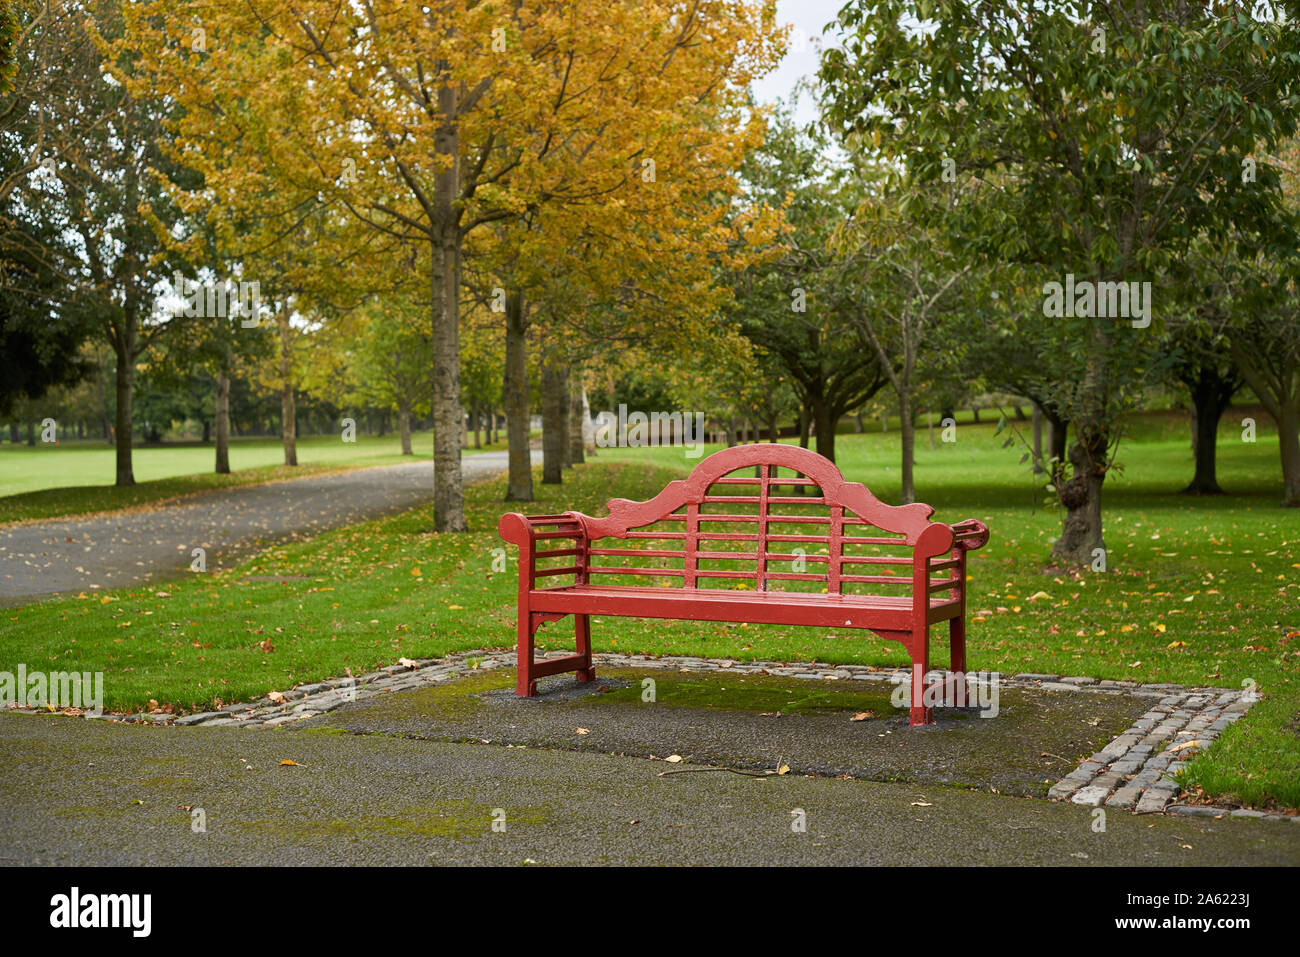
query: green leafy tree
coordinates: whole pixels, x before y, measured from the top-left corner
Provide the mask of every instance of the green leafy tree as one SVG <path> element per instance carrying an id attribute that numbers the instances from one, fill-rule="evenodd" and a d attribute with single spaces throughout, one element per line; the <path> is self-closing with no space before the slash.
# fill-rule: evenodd
<path id="1" fill-rule="evenodd" d="M 843 137 L 880 150 L 919 183 L 943 184 L 945 177 L 981 177 L 997 184 L 951 216 L 949 227 L 959 242 L 1004 260 L 1034 264 L 1063 287 L 1077 280 L 1118 297 L 1119 283 L 1149 282 L 1160 288 L 1172 263 L 1200 234 L 1221 235 L 1233 222 L 1264 220 L 1278 204 L 1277 175 L 1260 153 L 1294 133 L 1300 108 L 1300 34 L 1287 19 L 1300 11 L 1296 3 L 1263 3 L 1247 9 L 1168 0 L 985 2 L 981 0 L 857 0 L 840 11 L 839 22 L 850 34 L 844 47 L 826 52 L 820 73 L 828 92 L 828 120 Z M 1103 547 L 1101 489 L 1119 437 L 1117 422 L 1148 375 L 1159 322 L 1147 297 L 1143 315 L 1118 317 L 1082 307 L 1044 321 L 1067 327 L 1064 348 L 1073 368 L 1057 382 L 1059 404 L 1075 431 L 1068 455 L 1072 475 L 1056 489 L 1066 515 L 1052 554 L 1065 563 L 1089 563 Z M 1256 182 L 1242 183 L 1247 168 Z"/>

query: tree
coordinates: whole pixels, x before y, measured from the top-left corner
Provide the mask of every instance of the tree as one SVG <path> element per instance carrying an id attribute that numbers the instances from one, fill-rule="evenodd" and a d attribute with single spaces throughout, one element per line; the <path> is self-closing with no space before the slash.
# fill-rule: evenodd
<path id="1" fill-rule="evenodd" d="M 290 7 L 267 3 L 228 4 L 222 0 L 132 4 L 136 50 L 148 58 L 163 87 L 195 113 L 208 113 L 239 130 L 252 124 L 272 132 L 265 164 L 295 192 L 317 193 L 354 217 L 358 243 L 387 242 L 426 249 L 430 295 L 435 433 L 435 528 L 445 531 L 465 530 L 460 470 L 459 295 L 461 259 L 467 240 L 484 227 L 546 205 L 607 195 L 628 173 L 654 135 L 690 97 L 731 99 L 769 55 L 775 26 L 758 5 L 733 0 L 680 4 L 658 0 L 631 0 L 604 8 L 600 30 L 592 30 L 574 2 L 412 4 L 395 0 L 358 4 L 313 0 Z M 592 134 L 617 133 L 625 148 L 606 153 L 617 165 L 599 163 L 583 150 Z M 222 55 L 186 52 L 197 29 Z M 239 175 L 238 171 L 207 170 L 208 178 Z"/>
<path id="2" fill-rule="evenodd" d="M 42 25 L 69 31 L 66 60 L 48 66 L 60 76 L 59 87 L 75 97 L 61 109 L 91 119 L 85 124 L 77 124 L 58 141 L 58 154 L 47 157 L 56 182 L 37 199 L 27 190 L 23 200 L 57 206 L 67 233 L 77 236 L 71 255 L 56 267 L 96 319 L 100 331 L 115 353 L 115 407 L 116 485 L 134 485 L 132 458 L 132 402 L 136 362 L 147 347 L 167 331 L 171 318 L 155 310 L 156 291 L 177 263 L 167 255 L 154 229 L 160 223 L 169 225 L 179 218 L 153 175 L 154 169 L 170 167 L 160 148 L 165 113 L 172 107 L 159 98 L 131 94 L 124 85 L 106 78 L 107 65 L 78 14 L 84 12 L 100 35 L 119 36 L 123 28 L 119 5 L 105 1 L 79 8 L 60 6 L 60 16 L 47 18 Z M 120 76 L 132 75 L 136 65 L 125 54 L 110 65 Z"/>
<path id="3" fill-rule="evenodd" d="M 1154 348 L 1149 295 L 1137 311 L 1118 308 L 1120 291 L 1151 289 L 1198 234 L 1222 234 L 1233 222 L 1264 220 L 1278 202 L 1275 176 L 1261 160 L 1259 182 L 1245 189 L 1242 168 L 1254 168 L 1256 153 L 1293 134 L 1300 109 L 1300 34 L 1284 19 L 1294 3 L 1262 3 L 1263 19 L 1253 19 L 1239 6 L 1225 11 L 1180 0 L 1088 2 L 1084 0 L 1046 0 L 1009 5 L 975 0 L 859 0 L 843 8 L 839 20 L 852 34 L 844 48 L 826 52 L 821 73 L 829 91 L 828 119 L 841 134 L 879 147 L 920 183 L 941 182 L 945 176 L 997 177 L 1002 188 L 988 190 L 951 220 L 952 233 L 971 249 L 1045 268 L 1054 287 L 1044 286 L 1045 310 L 1054 312 L 1064 288 L 1079 290 L 1078 306 L 1050 319 L 1070 329 L 1066 347 L 1076 369 L 1060 385 L 1078 383 L 1062 406 L 1075 429 L 1068 455 L 1073 475 L 1056 489 L 1066 517 L 1052 554 L 1063 562 L 1085 563 L 1103 548 L 1101 490 L 1118 438 L 1117 422 L 1144 376 Z M 1097 290 L 1109 306 L 1097 309 Z"/>
<path id="4" fill-rule="evenodd" d="M 433 350 L 421 303 L 392 296 L 382 301 L 376 300 L 363 309 L 360 321 L 349 339 L 353 344 L 355 397 L 362 402 L 396 411 L 398 415 L 401 454 L 412 455 L 411 424 L 413 415 L 427 414 L 431 397 L 430 381 L 428 372 Z"/>
<path id="5" fill-rule="evenodd" d="M 961 294 L 972 263 L 961 264 L 934 228 L 932 220 L 948 211 L 944 202 L 927 209 L 932 194 L 911 196 L 905 205 L 872 196 L 858 208 L 856 219 L 841 231 L 840 242 L 850 247 L 851 271 L 863 277 L 871 295 L 853 311 L 852 322 L 865 347 L 873 352 L 898 399 L 901 428 L 901 504 L 912 504 L 915 500 L 914 462 L 916 391 L 929 366 L 938 367 L 932 357 L 955 348 L 951 322 L 946 333 L 943 322 L 953 300 Z"/>
<path id="6" fill-rule="evenodd" d="M 731 273 L 735 299 L 726 313 L 763 359 L 781 370 L 802 404 L 801 443 L 807 446 L 809 426 L 815 429 L 818 453 L 834 461 L 836 425 L 843 414 L 864 404 L 889 381 L 875 353 L 864 354 L 853 330 L 861 287 L 833 239 L 835 226 L 851 215 L 862 200 L 862 184 L 849 173 L 825 173 L 824 142 L 815 135 L 800 134 L 787 112 L 776 113 L 763 144 L 741 168 L 748 201 L 755 207 L 782 210 L 779 229 L 759 256 Z"/>

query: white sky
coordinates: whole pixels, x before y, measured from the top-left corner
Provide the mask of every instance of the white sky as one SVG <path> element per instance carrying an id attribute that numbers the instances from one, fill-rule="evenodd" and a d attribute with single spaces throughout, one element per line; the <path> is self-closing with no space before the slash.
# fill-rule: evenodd
<path id="1" fill-rule="evenodd" d="M 790 49 L 776 70 L 754 84 L 755 97 L 760 102 L 767 103 L 788 98 L 801 78 L 814 76 L 819 64 L 819 51 L 825 42 L 822 38 L 822 29 L 833 21 L 847 0 L 777 0 L 777 18 L 779 23 L 793 25 Z M 805 92 L 800 98 L 794 117 L 802 125 L 816 116 L 815 104 Z"/>

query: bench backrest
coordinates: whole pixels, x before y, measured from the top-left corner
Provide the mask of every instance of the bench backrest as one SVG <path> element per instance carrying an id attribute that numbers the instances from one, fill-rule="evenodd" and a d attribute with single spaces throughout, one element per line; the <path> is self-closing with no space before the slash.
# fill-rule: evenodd
<path id="1" fill-rule="evenodd" d="M 810 450 L 790 445 L 765 443 L 728 448 L 703 460 L 686 479 L 671 482 L 660 494 L 645 502 L 612 499 L 607 517 L 579 516 L 590 542 L 582 558 L 582 578 L 591 583 L 770 590 L 825 591 L 834 594 L 890 594 L 890 584 L 906 591 L 913 583 L 913 548 L 931 523 L 932 507 L 921 503 L 893 507 L 880 502 L 863 484 L 846 481 L 833 463 Z M 612 538 L 626 540 L 615 547 L 599 541 Z"/>

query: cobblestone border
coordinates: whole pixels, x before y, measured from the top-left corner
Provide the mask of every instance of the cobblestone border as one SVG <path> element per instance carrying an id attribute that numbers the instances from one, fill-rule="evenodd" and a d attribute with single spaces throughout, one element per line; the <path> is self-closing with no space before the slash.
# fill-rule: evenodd
<path id="1" fill-rule="evenodd" d="M 1242 717 L 1257 698 L 1251 691 L 1222 688 L 1188 688 L 1174 684 L 1111 680 L 1040 673 L 1021 673 L 999 678 L 1002 686 L 1149 698 L 1157 702 L 1126 730 L 1048 789 L 1050 800 L 1143 813 L 1166 812 L 1191 816 L 1262 818 L 1300 823 L 1300 817 L 1252 810 L 1176 804 L 1180 788 L 1174 777 L 1192 751 L 1206 749 L 1226 727 Z M 99 715 L 106 720 L 163 725 L 269 727 L 320 715 L 355 700 L 432 684 L 473 671 L 515 666 L 513 650 L 476 650 L 384 668 L 368 674 L 302 685 L 272 697 L 228 705 L 218 710 L 173 717 L 168 714 Z M 599 653 L 592 656 L 597 665 L 686 671 L 750 673 L 819 680 L 910 680 L 910 668 L 881 669 L 863 665 L 825 665 L 801 663 Z M 572 652 L 555 650 L 544 657 L 564 657 Z M 930 674 L 947 674 L 938 668 Z"/>

